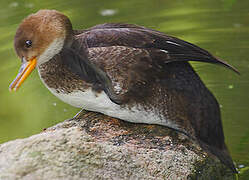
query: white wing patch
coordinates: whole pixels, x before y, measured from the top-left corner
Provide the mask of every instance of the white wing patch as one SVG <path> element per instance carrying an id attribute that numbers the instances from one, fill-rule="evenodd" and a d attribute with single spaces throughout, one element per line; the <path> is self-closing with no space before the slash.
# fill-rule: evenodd
<path id="1" fill-rule="evenodd" d="M 117 94 L 120 94 L 122 90 L 122 89 L 119 83 L 117 82 L 115 82 L 114 85 L 114 89 Z"/>
<path id="2" fill-rule="evenodd" d="M 172 44 L 178 46 L 182 46 L 174 42 L 170 41 L 166 41 L 167 43 Z"/>
<path id="3" fill-rule="evenodd" d="M 166 50 L 161 50 L 159 51 L 166 53 L 170 53 Z"/>

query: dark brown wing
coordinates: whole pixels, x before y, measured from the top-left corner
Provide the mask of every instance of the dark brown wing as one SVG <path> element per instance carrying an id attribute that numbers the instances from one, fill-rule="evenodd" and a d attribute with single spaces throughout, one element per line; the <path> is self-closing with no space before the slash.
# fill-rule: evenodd
<path id="1" fill-rule="evenodd" d="M 143 90 L 146 85 L 160 76 L 166 75 L 163 72 L 168 63 L 188 61 L 198 61 L 219 64 L 223 65 L 237 72 L 234 68 L 224 62 L 219 60 L 206 51 L 192 44 L 156 31 L 139 26 L 126 24 L 101 24 L 86 30 L 79 31 L 75 31 L 75 38 L 76 40 L 73 46 L 74 51 L 84 58 L 83 59 L 92 61 L 102 74 L 106 76 L 106 81 L 102 81 L 102 87 L 104 82 L 109 84 L 104 84 L 106 93 L 111 92 L 107 95 L 113 100 L 116 99 L 116 103 L 118 102 L 127 101 L 127 96 L 134 91 L 141 94 L 142 97 L 145 92 Z M 70 66 L 75 66 L 77 73 L 82 76 L 81 67 L 84 67 L 84 63 L 81 63 L 81 60 L 77 60 L 76 63 L 71 62 Z M 117 96 L 116 98 L 112 97 L 115 93 Z"/>
<path id="2" fill-rule="evenodd" d="M 148 86 L 151 82 L 153 80 L 160 76 L 160 72 L 163 70 L 159 68 L 157 69 L 153 64 L 153 60 L 150 56 L 149 52 L 143 49 L 121 46 L 111 46 L 109 47 L 96 47 L 88 49 L 89 53 L 88 57 L 90 61 L 94 63 L 97 67 L 105 72 L 111 81 L 113 92 L 126 102 L 129 101 L 130 94 L 136 94 L 136 96 L 141 96 L 141 97 L 145 96 L 144 88 Z"/>
<path id="3" fill-rule="evenodd" d="M 154 30 L 135 25 L 123 24 L 101 24 L 103 25 L 98 25 L 86 30 L 80 31 L 75 31 L 76 36 L 79 38 L 84 38 L 88 47 L 88 48 L 97 47 L 122 46 L 138 48 L 146 49 L 150 50 L 152 56 L 156 56 L 160 55 L 165 56 L 166 53 L 168 57 L 166 61 L 164 57 L 160 57 L 164 59 L 164 63 L 179 61 L 197 61 L 218 64 L 222 65 L 238 73 L 238 71 L 230 65 L 223 61 L 215 57 L 205 50 L 197 46 L 187 42 L 179 39 Z"/>

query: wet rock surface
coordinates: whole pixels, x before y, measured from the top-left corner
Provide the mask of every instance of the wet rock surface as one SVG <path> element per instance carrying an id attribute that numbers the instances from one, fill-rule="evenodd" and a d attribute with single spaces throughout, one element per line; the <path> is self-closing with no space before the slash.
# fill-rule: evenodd
<path id="1" fill-rule="evenodd" d="M 161 126 L 155 125 L 135 124 L 126 122 L 97 113 L 91 112 L 86 112 L 80 119 L 74 120 L 67 120 L 40 133 L 25 139 L 20 139 L 8 142 L 0 145 L 0 180 L 13 180 L 17 179 L 25 180 L 34 179 L 38 180 L 49 179 L 115 179 L 177 179 L 181 180 L 198 179 L 209 180 L 223 179 L 227 180 L 234 179 L 234 175 L 214 157 L 209 156 L 196 144 L 190 140 L 184 135 L 178 133 L 171 129 Z"/>

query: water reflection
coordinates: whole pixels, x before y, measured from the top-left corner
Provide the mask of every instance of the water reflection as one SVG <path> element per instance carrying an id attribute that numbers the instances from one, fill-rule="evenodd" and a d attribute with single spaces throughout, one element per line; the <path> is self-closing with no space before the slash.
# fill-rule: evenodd
<path id="1" fill-rule="evenodd" d="M 98 24 L 106 22 L 124 22 L 133 23 L 156 29 L 178 37 L 196 44 L 208 50 L 238 68 L 242 76 L 238 76 L 232 72 L 221 67 L 212 65 L 204 64 L 192 63 L 206 84 L 212 91 L 220 102 L 226 139 L 233 158 L 238 164 L 243 165 L 243 177 L 249 176 L 249 170 L 247 168 L 249 164 L 249 133 L 248 122 L 249 112 L 248 110 L 249 100 L 248 92 L 249 86 L 248 80 L 249 74 L 248 51 L 249 45 L 248 37 L 249 27 L 248 13 L 249 3 L 245 1 L 226 0 L 222 1 L 211 0 L 206 2 L 191 0 L 187 2 L 182 0 L 170 1 L 155 0 L 157 1 L 141 0 L 113 1 L 109 0 L 103 1 L 98 0 L 48 1 L 32 1 L 28 0 L 18 1 L 8 1 L 1 1 L 0 16 L 0 80 L 1 84 L 0 89 L 0 143 L 13 139 L 26 137 L 39 132 L 43 129 L 73 116 L 78 110 L 63 103 L 49 93 L 40 81 L 37 73 L 33 73 L 17 93 L 9 93 L 8 88 L 9 84 L 16 74 L 18 70 L 20 63 L 16 56 L 12 47 L 15 30 L 22 19 L 29 14 L 38 10 L 46 8 L 59 10 L 66 14 L 71 19 L 75 29 L 86 28 Z"/>

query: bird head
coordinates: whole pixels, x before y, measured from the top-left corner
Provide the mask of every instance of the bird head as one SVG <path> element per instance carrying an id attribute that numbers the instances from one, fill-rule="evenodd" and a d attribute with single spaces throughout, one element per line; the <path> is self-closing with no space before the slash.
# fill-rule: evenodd
<path id="1" fill-rule="evenodd" d="M 11 84 L 9 88 L 11 90 L 17 90 L 21 85 L 24 81 L 36 67 L 50 60 L 57 54 L 65 47 L 71 45 L 73 37 L 72 25 L 70 21 L 66 16 L 59 12 L 55 10 L 41 10 L 36 13 L 30 15 L 24 19 L 17 29 L 14 40 L 14 45 L 16 53 L 21 60 L 22 64 L 18 74 L 14 80 Z"/>

